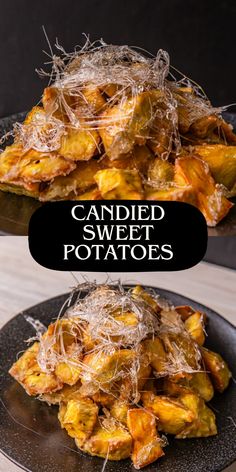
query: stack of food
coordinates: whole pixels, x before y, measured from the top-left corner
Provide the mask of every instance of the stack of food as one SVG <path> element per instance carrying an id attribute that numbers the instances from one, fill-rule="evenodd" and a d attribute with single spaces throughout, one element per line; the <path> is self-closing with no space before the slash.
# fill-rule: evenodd
<path id="1" fill-rule="evenodd" d="M 197 206 L 203 213 L 209 226 L 215 226 L 228 212 L 232 204 L 227 198 L 236 194 L 236 138 L 231 125 L 226 123 L 221 116 L 222 109 L 213 108 L 201 89 L 185 77 L 175 81 L 170 73 L 168 53 L 160 50 L 155 58 L 147 57 L 126 46 L 113 46 L 101 43 L 89 44 L 69 55 L 65 54 L 60 58 L 53 56 L 52 84 L 44 90 L 41 105 L 33 108 L 22 124 L 16 123 L 14 127 L 14 144 L 6 148 L 0 157 L 0 186 L 2 190 L 30 196 L 43 201 L 65 199 L 135 199 L 184 201 Z"/>
<path id="2" fill-rule="evenodd" d="M 75 441 L 78 448 L 89 454 L 112 460 L 118 460 L 131 457 L 135 468 L 139 469 L 153 462 L 164 455 L 163 448 L 167 444 L 166 433 L 181 439 L 217 435 L 215 414 L 207 405 L 214 395 L 214 391 L 223 392 L 229 383 L 231 374 L 225 362 L 220 355 L 204 347 L 206 315 L 188 306 L 171 306 L 157 296 L 139 286 L 127 291 L 119 286 L 91 286 L 84 298 L 79 297 L 73 306 L 66 311 L 65 315 L 50 326 L 39 338 L 16 362 L 10 369 L 10 374 L 23 386 L 27 393 L 51 404 L 59 405 L 59 420 L 61 425 Z"/>

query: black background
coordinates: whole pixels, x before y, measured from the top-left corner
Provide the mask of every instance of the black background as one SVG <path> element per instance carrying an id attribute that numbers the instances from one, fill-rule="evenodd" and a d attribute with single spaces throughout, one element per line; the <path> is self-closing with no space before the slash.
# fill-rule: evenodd
<path id="1" fill-rule="evenodd" d="M 89 33 L 92 40 L 102 37 L 107 42 L 140 46 L 154 53 L 160 48 L 168 49 L 173 65 L 201 84 L 215 105 L 236 102 L 235 83 L 236 70 L 235 47 L 236 0 L 187 0 L 57 0 L 0 0 L 0 118 L 15 112 L 29 109 L 38 100 L 47 81 L 38 78 L 35 69 L 43 66 L 46 56 L 42 53 L 42 49 L 49 50 L 42 29 L 44 24 L 51 43 L 54 44 L 56 37 L 67 50 L 72 50 L 75 45 L 83 43 L 82 32 Z"/>

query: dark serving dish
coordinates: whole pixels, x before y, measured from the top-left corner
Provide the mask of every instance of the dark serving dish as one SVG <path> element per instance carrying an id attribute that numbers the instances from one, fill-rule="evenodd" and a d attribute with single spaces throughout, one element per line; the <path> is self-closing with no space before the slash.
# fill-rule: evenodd
<path id="1" fill-rule="evenodd" d="M 0 191 L 0 234 L 28 235 L 28 225 L 30 218 L 33 212 L 43 204 L 32 198 L 24 196 L 20 196 L 13 194 Z M 223 221 L 214 228 L 208 228 L 208 232 L 209 236 L 225 236 L 236 235 L 236 205 L 235 205 Z M 26 112 L 23 112 L 16 114 L 0 119 L 0 138 L 13 128 L 13 124 L 17 121 L 22 122 L 26 116 Z M 236 114 L 230 113 L 225 113 L 225 117 L 229 123 L 230 121 L 236 130 Z M 236 203 L 236 198 L 231 200 Z"/>
<path id="2" fill-rule="evenodd" d="M 24 319 L 26 314 L 47 324 L 57 317 L 59 311 L 68 295 L 61 295 L 39 304 L 21 313 L 8 322 L 0 331 L 1 370 L 0 375 L 0 449 L 2 453 L 21 468 L 30 472 L 76 472 L 84 470 L 88 472 L 101 472 L 104 461 L 96 457 L 92 457 L 81 452 L 75 448 L 74 441 L 60 427 L 57 418 L 57 409 L 28 396 L 20 385 L 15 382 L 8 374 L 8 370 L 16 358 L 18 353 L 26 348 L 25 340 L 34 335 L 33 327 Z M 222 395 L 216 394 L 210 405 L 217 414 L 218 435 L 213 437 L 183 440 L 177 440 L 169 437 L 169 444 L 166 449 L 166 456 L 142 470 L 146 472 L 157 470 L 161 472 L 219 472 L 236 460 L 236 445 L 235 436 L 236 388 L 232 380 L 229 387 Z M 154 288 L 160 295 L 170 300 L 177 305 L 190 304 L 197 310 L 205 311 L 209 319 L 209 323 L 207 328 L 208 336 L 206 345 L 210 348 L 221 353 L 229 364 L 235 379 L 236 375 L 236 328 L 215 312 L 183 296 L 162 289 Z M 118 462 L 107 461 L 105 472 L 130 472 L 134 470 L 129 459 Z"/>

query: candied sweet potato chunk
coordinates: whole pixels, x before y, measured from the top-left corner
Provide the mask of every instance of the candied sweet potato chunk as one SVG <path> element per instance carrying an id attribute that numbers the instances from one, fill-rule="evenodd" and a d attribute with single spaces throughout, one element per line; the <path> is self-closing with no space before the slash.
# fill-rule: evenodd
<path id="1" fill-rule="evenodd" d="M 181 379 L 177 382 L 175 382 L 169 378 L 165 378 L 164 381 L 163 389 L 165 393 L 171 396 L 175 396 L 177 397 L 185 393 L 196 393 L 207 402 L 213 398 L 214 394 L 214 389 L 210 379 L 207 373 L 203 371 L 199 371 L 201 372 L 196 372 L 192 373 L 190 378 L 185 379 Z"/>
<path id="2" fill-rule="evenodd" d="M 148 135 L 148 127 L 154 116 L 154 109 L 157 104 L 162 98 L 162 91 L 154 90 L 141 93 L 135 97 L 129 98 L 112 107 L 107 109 L 102 115 L 103 123 L 99 130 L 106 151 L 111 159 L 117 159 L 120 155 L 130 152 L 135 144 L 144 144 Z"/>
<path id="3" fill-rule="evenodd" d="M 74 399 L 74 400 L 79 399 L 81 398 L 80 389 L 81 383 L 79 380 L 77 383 L 72 386 L 68 385 L 64 385 L 62 389 L 58 391 L 50 393 L 41 394 L 40 398 L 41 400 L 46 402 L 51 405 L 58 405 L 61 403 L 68 403 L 68 401 Z"/>
<path id="4" fill-rule="evenodd" d="M 199 145 L 194 147 L 194 152 L 202 158 L 208 164 L 210 171 L 216 182 L 225 186 L 228 190 L 231 196 L 235 195 L 236 191 L 236 146 L 227 146 L 223 144 L 211 144 L 207 145 L 205 144 L 203 145 Z"/>
<path id="5" fill-rule="evenodd" d="M 115 351 L 113 354 L 97 353 L 96 352 L 86 355 L 83 360 L 83 364 L 89 368 L 82 375 L 81 379 L 82 383 L 92 382 L 95 377 L 96 382 L 100 382 L 102 384 L 110 383 L 115 378 L 119 377 L 121 370 L 127 366 L 131 364 L 135 357 L 135 352 L 130 349 L 120 349 L 119 351 Z"/>
<path id="6" fill-rule="evenodd" d="M 197 372 L 193 373 L 191 379 L 189 380 L 189 384 L 191 388 L 192 389 L 202 398 L 207 402 L 208 402 L 213 398 L 214 394 L 214 389 L 211 381 L 209 375 L 204 371 L 200 371 L 202 372 Z"/>
<path id="7" fill-rule="evenodd" d="M 191 186 L 180 187 L 176 186 L 170 186 L 166 188 L 159 188 L 152 185 L 147 185 L 145 189 L 145 199 L 148 200 L 172 201 L 181 201 L 192 204 L 192 205 L 196 205 L 196 198 L 195 193 L 191 187 Z"/>
<path id="8" fill-rule="evenodd" d="M 71 161 L 69 161 L 60 156 L 55 153 L 49 153 L 36 151 L 32 149 L 25 152 L 20 145 L 13 145 L 6 148 L 0 156 L 0 181 L 5 183 L 14 183 L 15 180 L 22 180 L 26 182 L 40 182 L 49 181 L 59 175 L 66 175 L 75 169 L 76 165 Z"/>
<path id="9" fill-rule="evenodd" d="M 139 365 L 135 374 L 135 381 L 130 375 L 126 376 L 124 380 L 121 382 L 120 391 L 120 398 L 123 400 L 133 400 L 138 403 L 140 397 L 139 393 L 142 389 L 150 376 L 151 372 L 150 357 L 148 353 L 144 352 L 144 353 L 140 354 L 139 361 Z"/>
<path id="10" fill-rule="evenodd" d="M 185 322 L 185 327 L 189 333 L 192 338 L 200 345 L 203 345 L 205 341 L 204 325 L 203 314 L 199 312 L 195 312 L 195 313 L 188 317 L 188 318 Z"/>
<path id="11" fill-rule="evenodd" d="M 212 410 L 208 407 L 207 407 L 202 399 L 196 395 L 192 394 L 185 394 L 180 397 L 181 402 L 188 408 L 197 416 L 195 420 L 191 424 L 186 426 L 176 437 L 180 439 L 188 438 L 201 437 L 206 437 L 218 434 L 215 420 L 215 416 Z"/>
<path id="12" fill-rule="evenodd" d="M 78 343 L 80 344 L 80 329 L 77 325 L 75 317 L 70 319 L 64 318 L 58 319 L 55 323 L 51 323 L 48 328 L 46 332 L 44 333 L 43 338 L 44 342 L 50 344 L 53 349 L 59 354 L 63 354 L 64 352 L 68 353 L 70 349 L 70 354 L 74 353 L 72 348 Z M 75 357 L 78 358 L 78 352 Z"/>
<path id="13" fill-rule="evenodd" d="M 142 199 L 143 191 L 142 186 L 142 182 L 138 172 L 134 170 L 129 170 L 117 169 L 114 168 L 110 169 L 106 169 L 98 171 L 95 176 L 95 180 L 98 186 L 99 191 L 104 199 L 131 199 L 138 200 Z"/>
<path id="14" fill-rule="evenodd" d="M 46 393 L 50 393 L 61 389 L 63 385 L 61 381 L 52 373 L 46 373 L 41 370 L 37 362 L 37 358 L 39 347 L 39 343 L 34 343 L 31 347 L 27 349 L 21 357 L 14 363 L 9 372 L 24 388 L 28 394 L 33 396 L 42 394 Z"/>
<path id="15" fill-rule="evenodd" d="M 71 199 L 74 200 L 102 200 L 102 198 L 101 193 L 100 193 L 98 188 L 96 187 L 95 187 L 90 190 L 87 190 L 87 191 L 76 196 L 73 196 L 72 194 Z"/>
<path id="16" fill-rule="evenodd" d="M 173 434 L 177 434 L 182 431 L 185 426 L 190 423 L 196 418 L 196 414 L 183 404 L 175 398 L 171 398 L 167 396 L 158 396 L 154 395 L 150 392 L 145 392 L 142 396 L 143 406 L 156 415 L 159 420 L 159 429 L 163 430 L 166 433 Z"/>
<path id="17" fill-rule="evenodd" d="M 58 151 L 59 154 L 64 157 L 73 161 L 87 161 L 91 159 L 96 153 L 98 147 L 99 141 L 99 136 L 96 130 L 89 130 L 85 127 L 77 128 L 71 128 L 68 130 L 66 135 L 62 136 L 60 149 Z"/>
<path id="18" fill-rule="evenodd" d="M 232 376 L 227 364 L 224 360 L 221 355 L 210 350 L 202 347 L 202 355 L 205 366 L 207 371 L 209 371 L 212 381 L 214 386 L 217 391 L 222 392 L 228 387 L 230 379 Z"/>
<path id="19" fill-rule="evenodd" d="M 178 378 L 186 377 L 186 373 L 193 370 L 199 370 L 200 352 L 198 347 L 196 343 L 194 343 L 188 334 L 180 331 L 181 332 L 176 332 L 162 333 L 160 336 L 171 363 L 176 368 L 174 369 L 178 372 L 177 377 Z"/>
<path id="20" fill-rule="evenodd" d="M 56 365 L 55 372 L 56 377 L 64 384 L 64 383 L 72 386 L 73 385 L 77 383 L 80 377 L 81 370 L 79 366 L 76 366 L 76 362 L 72 358 L 71 362 L 69 359 L 67 362 L 60 362 Z"/>
<path id="21" fill-rule="evenodd" d="M 175 180 L 177 184 L 185 186 L 191 186 L 195 192 L 196 203 L 195 204 L 204 215 L 209 226 L 215 226 L 228 212 L 232 206 L 232 203 L 225 198 L 221 190 L 216 185 L 210 174 L 208 166 L 201 159 L 194 157 L 187 156 L 176 159 L 175 164 Z"/>
<path id="22" fill-rule="evenodd" d="M 112 416 L 113 417 L 121 423 L 126 426 L 127 426 L 127 415 L 129 407 L 128 403 L 125 401 L 123 401 L 118 399 L 114 401 L 110 409 L 110 412 Z"/>
<path id="23" fill-rule="evenodd" d="M 73 399 L 69 400 L 66 404 L 62 403 L 60 406 L 59 413 L 58 417 L 62 427 L 66 429 L 67 433 L 72 437 L 77 438 L 83 442 L 91 435 L 96 424 L 98 416 L 98 407 L 91 399 L 87 398 L 83 398 L 79 399 Z"/>
<path id="24" fill-rule="evenodd" d="M 143 145 L 135 145 L 132 150 L 132 151 L 126 154 L 121 154 L 116 160 L 112 160 L 107 156 L 104 157 L 101 162 L 104 168 L 110 168 L 130 170 L 136 170 L 142 175 L 146 177 L 148 173 L 149 166 L 153 163 L 154 157 L 152 153 L 147 146 Z"/>
<path id="25" fill-rule="evenodd" d="M 168 362 L 167 355 L 164 348 L 162 341 L 157 337 L 143 341 L 144 350 L 150 355 L 150 361 L 151 365 L 156 372 L 161 373 L 165 373 L 167 369 Z"/>
<path id="26" fill-rule="evenodd" d="M 87 162 L 81 161 L 77 163 L 77 167 L 70 174 L 66 176 L 59 176 L 54 179 L 46 188 L 46 189 L 41 192 L 40 197 L 40 201 L 47 201 L 61 199 L 69 197 L 72 194 L 79 195 L 95 186 L 95 181 L 94 177 L 97 172 L 101 169 L 101 165 L 95 160 L 91 160 Z"/>
<path id="27" fill-rule="evenodd" d="M 100 406 L 105 407 L 111 407 L 113 404 L 115 400 L 115 396 L 112 392 L 110 393 L 105 392 L 99 389 L 95 394 L 93 394 L 91 398 L 93 399 L 95 403 L 96 403 Z"/>
<path id="28" fill-rule="evenodd" d="M 111 421 L 109 425 L 108 420 L 105 426 L 98 423 L 89 439 L 85 441 L 81 444 L 81 441 L 76 437 L 75 441 L 78 447 L 87 453 L 93 456 L 97 456 L 111 460 L 121 460 L 130 457 L 132 445 L 132 439 L 130 434 L 122 427 L 117 425 Z"/>
<path id="29" fill-rule="evenodd" d="M 154 185 L 158 185 L 157 186 L 174 180 L 174 165 L 169 162 L 169 161 L 158 158 L 156 158 L 152 164 L 150 166 L 148 171 L 148 175 L 149 181 L 151 181 L 153 186 Z"/>
<path id="30" fill-rule="evenodd" d="M 182 320 L 185 321 L 190 317 L 188 316 L 190 316 L 195 313 L 195 310 L 190 306 L 186 305 L 183 305 L 175 307 L 175 311 L 179 314 L 180 314 Z"/>
<path id="31" fill-rule="evenodd" d="M 146 290 L 140 285 L 136 285 L 132 290 L 132 296 L 135 298 L 140 299 L 147 303 L 147 304 L 151 306 L 156 313 L 160 312 L 161 309 L 156 299 Z"/>
<path id="32" fill-rule="evenodd" d="M 0 190 L 7 192 L 14 193 L 18 195 L 23 195 L 38 199 L 40 195 L 40 184 L 39 182 L 35 183 L 24 182 L 23 180 L 15 180 L 11 183 L 0 183 Z"/>
<path id="33" fill-rule="evenodd" d="M 154 416 L 149 412 L 139 408 L 134 409 L 129 409 L 127 417 L 127 425 L 133 439 L 133 448 L 131 457 L 135 468 L 138 469 L 142 468 L 155 461 L 159 458 L 164 455 L 163 450 L 161 446 L 161 441 L 157 432 L 156 427 L 156 421 Z"/>

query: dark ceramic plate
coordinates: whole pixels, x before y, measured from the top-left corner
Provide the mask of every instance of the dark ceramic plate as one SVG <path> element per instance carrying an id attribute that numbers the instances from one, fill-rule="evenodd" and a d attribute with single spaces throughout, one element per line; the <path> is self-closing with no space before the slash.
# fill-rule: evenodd
<path id="1" fill-rule="evenodd" d="M 28 224 L 31 216 L 36 209 L 43 204 L 32 198 L 24 196 L 20 196 L 0 191 L 0 234 L 28 235 Z M 236 235 L 236 204 L 230 211 L 226 218 L 215 228 L 209 228 L 208 231 L 209 236 L 225 236 Z M 0 119 L 0 138 L 12 129 L 13 125 L 16 121 L 20 122 L 24 120 L 26 112 L 15 114 L 5 118 Z M 230 113 L 226 113 L 226 119 L 233 124 L 233 125 L 236 130 L 236 114 Z M 236 203 L 236 198 L 232 200 Z"/>
<path id="2" fill-rule="evenodd" d="M 16 358 L 18 353 L 26 348 L 24 340 L 34 335 L 34 330 L 25 320 L 24 316 L 28 315 L 47 324 L 56 317 L 68 295 L 61 295 L 33 307 L 18 315 L 5 325 L 0 332 L 0 347 L 2 367 L 0 377 L 0 449 L 9 459 L 25 470 L 33 472 L 76 472 L 80 471 L 93 472 L 101 472 L 104 461 L 98 458 L 89 456 L 75 449 L 74 442 L 59 426 L 57 419 L 57 408 L 48 406 L 28 396 L 24 391 L 8 374 L 8 370 Z M 161 472 L 219 472 L 236 460 L 235 422 L 236 402 L 236 389 L 232 381 L 229 387 L 223 395 L 216 395 L 211 404 L 217 415 L 218 435 L 210 438 L 181 440 L 169 439 L 170 444 L 165 448 L 166 455 L 157 462 L 145 468 L 146 472 L 157 470 Z M 221 353 L 227 361 L 232 369 L 234 378 L 236 377 L 236 329 L 224 319 L 209 309 L 180 295 L 160 289 L 154 289 L 162 296 L 171 300 L 175 304 L 190 304 L 197 309 L 205 311 L 209 318 L 207 346 Z M 129 460 L 118 462 L 108 461 L 105 471 L 110 472 L 129 472 L 134 471 Z"/>

